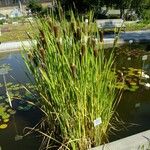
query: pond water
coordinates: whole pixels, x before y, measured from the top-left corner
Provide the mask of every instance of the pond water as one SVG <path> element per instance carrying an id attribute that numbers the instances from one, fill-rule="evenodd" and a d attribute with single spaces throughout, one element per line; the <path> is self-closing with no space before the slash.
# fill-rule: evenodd
<path id="1" fill-rule="evenodd" d="M 29 74 L 26 67 L 23 62 L 23 61 L 19 52 L 12 52 L 10 53 L 0 53 L 0 106 L 0 148 L 3 150 L 11 150 L 9 149 L 18 150 L 37 150 L 40 145 L 40 139 L 38 136 L 37 138 L 35 134 L 30 134 L 30 136 L 28 136 L 22 137 L 23 133 L 23 129 L 26 127 L 32 127 L 36 125 L 39 121 L 39 120 L 42 116 L 41 112 L 37 109 L 38 108 L 33 107 L 24 101 L 22 101 L 22 97 L 25 100 L 29 100 L 30 96 L 31 95 L 25 91 L 27 90 L 23 90 L 24 88 L 20 85 L 24 85 L 29 87 L 29 83 L 33 82 L 32 76 L 30 79 L 28 78 Z M 2 87 L 3 82 L 4 84 L 4 78 L 2 77 L 5 77 L 7 90 L 8 90 L 9 95 L 12 95 L 13 99 L 12 103 L 13 109 L 9 106 L 8 102 L 6 103 L 7 96 L 4 87 Z M 26 94 L 26 98 L 21 96 Z"/>
<path id="2" fill-rule="evenodd" d="M 125 45 L 116 49 L 115 54 L 116 52 L 116 64 L 118 79 L 118 87 L 123 86 L 124 88 L 122 97 L 118 106 L 117 111 L 119 115 L 119 119 L 123 121 L 124 123 L 116 126 L 117 131 L 114 131 L 115 134 L 110 136 L 110 141 L 112 141 L 125 137 L 150 129 L 150 53 L 148 50 L 148 45 L 146 44 L 136 44 L 132 45 Z M 122 81 L 124 81 L 126 85 L 122 85 Z"/>
<path id="3" fill-rule="evenodd" d="M 32 77 L 29 73 L 21 57 L 20 52 L 10 52 L 8 53 L 0 53 L 0 103 L 0 145 L 3 150 L 10 150 L 13 146 L 13 150 L 19 150 L 17 149 L 26 150 L 37 150 L 40 144 L 40 139 L 34 134 L 22 138 L 23 133 L 23 129 L 28 126 L 28 127 L 32 127 L 37 124 L 42 115 L 38 109 L 32 106 L 25 101 L 32 98 L 31 94 L 26 91 L 22 86 L 27 87 L 32 91 L 32 87 L 31 82 L 34 82 Z M 116 64 L 117 71 L 116 75 L 118 79 L 118 85 L 116 88 L 120 89 L 120 87 L 124 89 L 122 97 L 118 106 L 117 111 L 119 115 L 119 119 L 124 121 L 124 123 L 120 125 L 115 125 L 118 131 L 114 133 L 116 134 L 110 136 L 109 140 L 112 141 L 140 132 L 145 130 L 150 129 L 150 91 L 149 85 L 150 81 L 149 77 L 150 75 L 150 52 L 144 51 L 148 45 L 125 45 L 127 46 L 120 47 L 115 50 L 116 56 Z M 4 87 L 3 89 L 2 84 L 6 81 L 6 86 L 10 96 L 11 94 L 13 98 L 12 104 L 13 109 L 9 107 L 9 99 Z M 143 76 L 141 78 L 141 71 Z M 26 100 L 22 102 L 21 99 Z M 7 103 L 5 102 L 7 99 Z M 121 83 L 124 82 L 124 84 Z"/>

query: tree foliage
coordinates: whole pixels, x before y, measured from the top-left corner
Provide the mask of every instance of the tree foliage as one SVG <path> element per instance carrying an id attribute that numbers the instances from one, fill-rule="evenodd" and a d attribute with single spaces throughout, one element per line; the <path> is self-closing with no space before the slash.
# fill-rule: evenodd
<path id="1" fill-rule="evenodd" d="M 42 7 L 41 3 L 37 0 L 30 0 L 27 5 L 27 8 L 30 10 L 32 10 L 30 11 L 34 14 L 40 13 L 42 11 Z"/>

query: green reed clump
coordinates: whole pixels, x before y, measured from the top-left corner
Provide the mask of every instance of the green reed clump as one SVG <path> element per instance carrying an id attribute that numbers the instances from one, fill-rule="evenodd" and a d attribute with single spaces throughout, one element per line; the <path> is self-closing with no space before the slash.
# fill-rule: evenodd
<path id="1" fill-rule="evenodd" d="M 45 134 L 48 142 L 47 149 L 55 143 L 61 149 L 84 150 L 94 146 L 100 145 L 104 140 L 114 111 L 115 99 L 116 99 L 115 86 L 116 82 L 115 75 L 111 70 L 114 61 L 113 52 L 108 59 L 105 56 L 103 46 L 103 33 L 98 30 L 96 23 L 92 22 L 92 18 L 90 15 L 88 23 L 84 22 L 84 19 L 76 19 L 71 11 L 71 20 L 67 21 L 63 15 L 59 19 L 52 16 L 40 19 L 36 19 L 38 30 L 31 39 L 36 39 L 36 42 L 31 42 L 32 48 L 26 51 L 28 55 L 25 57 L 25 61 L 29 69 L 32 73 L 35 79 L 40 97 L 41 109 L 46 113 L 46 125 Z M 94 127 L 94 119 L 101 118 L 102 123 Z"/>

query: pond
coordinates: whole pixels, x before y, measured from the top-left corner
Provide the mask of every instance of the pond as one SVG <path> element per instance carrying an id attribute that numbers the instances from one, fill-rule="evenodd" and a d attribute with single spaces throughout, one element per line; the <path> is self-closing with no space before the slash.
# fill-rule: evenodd
<path id="1" fill-rule="evenodd" d="M 39 120 L 42 116 L 41 112 L 35 107 L 34 107 L 26 102 L 26 101 L 31 99 L 32 98 L 30 93 L 26 91 L 24 87 L 29 88 L 32 90 L 32 86 L 29 84 L 33 82 L 33 80 L 31 76 L 30 76 L 24 63 L 19 52 L 12 52 L 10 53 L 0 53 L 0 148 L 3 150 L 8 150 L 12 149 L 15 150 L 21 149 L 22 150 L 32 149 L 33 150 L 37 150 L 40 145 L 40 139 L 38 136 L 37 138 L 35 134 L 30 134 L 30 136 L 28 136 L 22 137 L 23 133 L 23 129 L 26 127 L 32 127 L 36 125 L 39 121 Z M 7 90 L 9 95 L 12 102 L 12 108 L 9 106 L 8 97 L 6 93 L 6 90 L 3 85 L 5 80 Z"/>
<path id="2" fill-rule="evenodd" d="M 120 125 L 115 124 L 116 126 L 116 130 L 118 130 L 113 132 L 115 133 L 110 135 L 110 141 L 112 141 L 138 133 L 142 131 L 149 130 L 150 128 L 150 108 L 149 110 L 150 104 L 150 53 L 148 50 L 148 45 L 146 44 L 137 44 L 129 45 L 131 44 L 127 45 L 126 45 L 116 48 L 115 52 L 116 60 L 117 75 L 118 81 L 118 87 L 116 88 L 123 88 L 123 94 L 119 104 L 117 108 L 118 118 L 123 121 Z"/>
<path id="3" fill-rule="evenodd" d="M 28 127 L 32 127 L 37 124 L 42 116 L 41 112 L 34 106 L 27 102 L 32 99 L 36 100 L 36 97 L 33 97 L 32 91 L 34 87 L 31 83 L 34 83 L 33 77 L 29 74 L 20 54 L 20 52 L 10 52 L 8 53 L 0 53 L 0 145 L 2 148 L 2 150 L 7 150 L 11 149 L 16 150 L 20 149 L 23 150 L 31 149 L 33 150 L 37 150 L 40 145 L 40 138 L 36 136 L 38 135 L 32 134 L 29 136 L 22 137 L 23 133 L 23 129 L 28 126 Z M 150 81 L 149 77 L 150 75 L 150 54 L 147 50 L 147 44 L 141 45 L 143 44 L 138 45 L 125 45 L 121 47 L 116 48 L 115 52 L 116 62 L 116 66 L 117 70 L 116 75 L 118 80 L 118 84 L 116 88 L 120 89 L 123 93 L 122 97 L 119 104 L 117 108 L 117 112 L 120 120 L 124 121 L 119 124 L 117 123 L 115 124 L 117 131 L 113 131 L 114 134 L 111 134 L 109 140 L 112 141 L 134 134 L 145 130 L 150 129 L 150 108 L 149 110 L 150 102 L 150 89 L 149 85 Z M 9 108 L 10 100 L 12 100 L 12 104 L 13 108 Z"/>

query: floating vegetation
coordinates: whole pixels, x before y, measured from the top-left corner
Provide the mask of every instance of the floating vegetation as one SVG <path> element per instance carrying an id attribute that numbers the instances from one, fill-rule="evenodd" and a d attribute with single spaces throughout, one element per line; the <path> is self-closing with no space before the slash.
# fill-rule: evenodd
<path id="1" fill-rule="evenodd" d="M 9 64 L 2 64 L 4 65 L 0 65 L 0 75 L 8 74 L 9 71 L 12 70 Z"/>
<path id="2" fill-rule="evenodd" d="M 1 124 L 0 127 L 0 129 L 3 129 L 7 128 L 8 125 L 6 124 Z"/>
<path id="3" fill-rule="evenodd" d="M 131 60 L 131 57 L 140 57 L 145 54 L 145 51 L 138 48 L 134 48 L 134 50 L 132 47 L 132 51 L 130 47 L 125 47 L 121 48 L 123 47 L 119 47 L 117 48 L 116 49 L 116 55 L 122 55 L 127 56 L 128 60 Z"/>
<path id="4" fill-rule="evenodd" d="M 6 103 L 0 103 L 0 129 L 4 129 L 7 128 L 9 120 L 11 116 L 12 114 L 13 116 L 16 112 L 16 111 L 9 107 L 10 106 Z"/>
<path id="5" fill-rule="evenodd" d="M 142 71 L 142 69 L 138 69 L 130 67 L 128 68 L 122 67 L 122 69 L 116 71 L 117 82 L 118 80 L 116 87 L 118 89 L 122 89 L 127 90 L 133 92 L 135 92 L 138 88 L 139 90 L 140 85 L 144 86 L 146 85 L 144 81 L 141 79 L 146 78 L 146 80 L 149 76 Z"/>
<path id="6" fill-rule="evenodd" d="M 10 118 L 10 117 L 16 113 L 16 110 L 25 111 L 27 111 L 35 107 L 27 102 L 25 101 L 28 101 L 32 99 L 33 100 L 34 98 L 32 93 L 36 93 L 34 91 L 34 85 L 32 85 L 28 83 L 23 85 L 21 84 L 14 84 L 10 82 L 5 84 L 0 84 L 0 90 L 2 90 L 6 85 L 7 87 L 8 93 L 11 100 L 13 104 L 15 104 L 13 108 L 15 109 L 12 109 L 8 103 L 8 98 L 6 94 L 4 94 L 1 96 L 0 97 L 0 129 L 4 129 L 7 128 Z M 28 90 L 28 91 L 24 88 L 26 87 Z"/>
<path id="7" fill-rule="evenodd" d="M 150 88 L 150 83 L 145 83 L 144 85 L 147 90 L 149 90 Z"/>
<path id="8" fill-rule="evenodd" d="M 35 93 L 34 86 L 35 85 L 32 85 L 29 83 L 23 85 L 21 84 L 14 84 L 10 82 L 8 83 L 6 83 L 7 88 L 9 95 L 9 96 L 11 100 L 16 99 L 33 99 L 33 94 L 31 93 Z M 4 96 L 0 96 L 0 100 L 6 99 L 4 100 L 8 101 L 8 100 L 7 96 L 3 95 Z M 0 84 L 0 89 L 4 88 L 5 86 L 4 84 Z M 28 91 L 26 90 L 27 88 L 28 90 Z"/>

